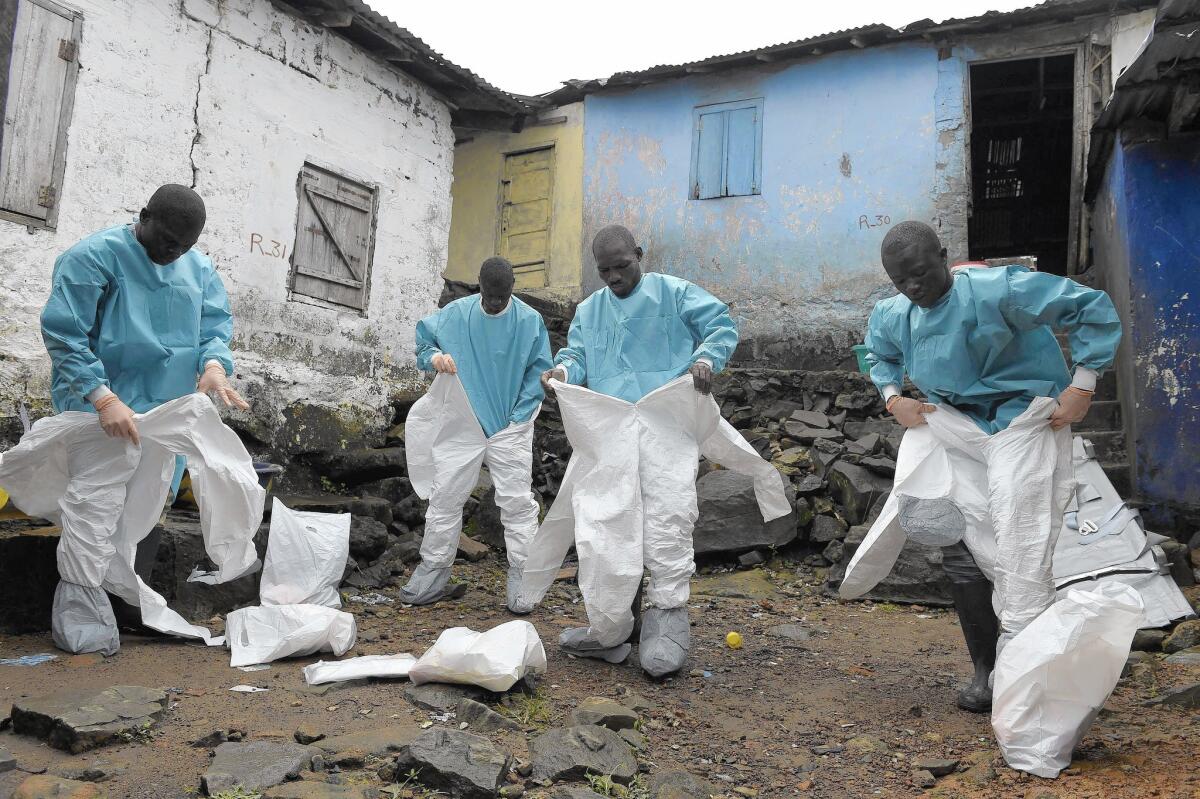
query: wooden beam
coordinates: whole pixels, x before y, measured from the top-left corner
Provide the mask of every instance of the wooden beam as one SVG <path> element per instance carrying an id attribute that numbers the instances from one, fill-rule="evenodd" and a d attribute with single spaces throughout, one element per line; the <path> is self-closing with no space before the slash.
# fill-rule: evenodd
<path id="1" fill-rule="evenodd" d="M 354 22 L 355 16 L 354 12 L 346 10 L 341 11 L 328 10 L 317 13 L 314 16 L 315 21 L 326 27 L 335 28 L 343 28 L 351 26 Z"/>
<path id="2" fill-rule="evenodd" d="M 541 118 L 537 118 L 530 122 L 527 122 L 527 127 L 548 126 L 561 124 L 565 124 L 568 120 L 567 115 L 558 116 Z"/>

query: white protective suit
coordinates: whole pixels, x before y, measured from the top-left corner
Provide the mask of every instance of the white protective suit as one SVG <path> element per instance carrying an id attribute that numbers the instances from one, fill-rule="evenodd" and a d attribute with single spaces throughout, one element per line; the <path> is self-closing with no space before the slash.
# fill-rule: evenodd
<path id="1" fill-rule="evenodd" d="M 510 567 L 520 570 L 538 526 L 539 506 L 531 490 L 534 424 L 537 412 L 526 422 L 510 425 L 487 439 L 459 378 L 450 374 L 437 374 L 427 394 L 415 403 L 407 416 L 405 432 L 408 475 L 416 495 L 429 501 L 421 553 L 422 564 L 434 568 L 449 568 L 454 560 L 462 527 L 462 509 L 478 481 L 481 464 L 487 463 L 505 531 L 506 549 Z"/>
<path id="2" fill-rule="evenodd" d="M 265 499 L 249 455 L 235 433 L 224 425 L 214 405 L 205 395 L 191 394 L 135 416 L 142 444 L 138 447 L 124 439 L 107 437 L 93 413 L 69 411 L 37 421 L 15 448 L 0 456 L 0 481 L 16 506 L 30 516 L 50 519 L 62 528 L 57 557 L 61 580 L 55 597 L 53 629 L 56 644 L 70 652 L 99 651 L 112 655 L 120 646 L 105 590 L 141 609 L 142 623 L 153 629 L 220 645 L 224 639 L 212 637 L 207 629 L 189 624 L 135 574 L 133 564 L 137 546 L 159 520 L 173 478 L 176 454 L 186 457 L 200 516 L 206 551 L 218 570 L 205 574 L 196 572 L 188 579 L 215 584 L 235 579 L 259 567 L 252 539 L 261 521 Z"/>
<path id="3" fill-rule="evenodd" d="M 898 456 L 894 486 L 881 514 L 852 558 L 838 592 L 845 599 L 860 597 L 888 575 L 907 537 L 900 525 L 901 497 L 950 500 L 965 515 L 965 542 L 979 566 L 994 584 L 994 601 L 1001 626 L 1000 648 L 1055 601 L 1052 562 L 1054 549 L 1075 485 L 1072 468 L 1070 427 L 1052 431 L 1048 421 L 1057 404 L 1052 398 L 1038 398 L 1005 429 L 989 436 L 971 418 L 944 404 L 926 416 L 927 424 L 906 430 Z"/>
<path id="4" fill-rule="evenodd" d="M 599 649 L 622 646 L 633 630 L 632 604 L 646 566 L 651 571 L 647 597 L 652 607 L 669 609 L 685 607 L 695 566 L 691 536 L 697 516 L 696 478 L 700 455 L 755 479 L 755 494 L 766 522 L 792 512 L 781 474 L 722 419 L 713 397 L 696 392 L 691 375 L 685 375 L 653 391 L 636 403 L 552 380 L 573 452 L 558 495 L 532 543 L 525 565 L 520 605 L 531 607 L 542 601 L 573 542 L 579 559 L 578 581 L 590 624 L 585 638 Z"/>

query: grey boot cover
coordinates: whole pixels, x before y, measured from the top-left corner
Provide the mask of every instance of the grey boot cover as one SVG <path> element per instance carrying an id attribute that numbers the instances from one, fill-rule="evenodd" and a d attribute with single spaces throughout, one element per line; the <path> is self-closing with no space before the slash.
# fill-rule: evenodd
<path id="1" fill-rule="evenodd" d="M 949 546 L 961 540 L 965 533 L 966 521 L 962 512 L 954 502 L 946 498 L 921 499 L 905 495 L 899 495 L 899 525 L 911 540 L 921 544 L 939 547 Z"/>
<path id="2" fill-rule="evenodd" d="M 686 607 L 670 608 L 649 608 L 643 615 L 639 647 L 639 657 L 642 668 L 651 676 L 657 678 L 679 671 L 686 661 L 690 644 L 690 624 Z"/>
<path id="3" fill-rule="evenodd" d="M 99 652 L 106 656 L 110 656 L 118 652 L 120 647 L 119 634 L 114 613 L 106 592 L 101 588 L 90 588 L 59 580 L 55 593 L 52 612 L 52 635 L 56 646 L 65 651 L 75 654 Z"/>
<path id="4" fill-rule="evenodd" d="M 507 573 L 506 606 L 513 613 L 517 615 L 525 615 L 531 613 L 534 607 L 532 603 L 521 603 L 520 598 L 522 583 L 522 567 L 510 566 Z"/>
<path id="5" fill-rule="evenodd" d="M 414 570 L 408 582 L 401 591 L 401 601 L 406 604 L 417 605 L 424 605 L 433 603 L 441 599 L 448 593 L 446 589 L 449 583 L 451 575 L 451 567 L 435 568 L 430 568 L 422 561 Z"/>
<path id="6" fill-rule="evenodd" d="M 632 649 L 631 644 L 623 643 L 613 647 L 604 647 L 597 640 L 588 637 L 589 628 L 581 627 L 565 630 L 560 634 L 559 641 L 561 648 L 569 654 L 603 660 L 610 663 L 621 663 L 628 657 Z"/>

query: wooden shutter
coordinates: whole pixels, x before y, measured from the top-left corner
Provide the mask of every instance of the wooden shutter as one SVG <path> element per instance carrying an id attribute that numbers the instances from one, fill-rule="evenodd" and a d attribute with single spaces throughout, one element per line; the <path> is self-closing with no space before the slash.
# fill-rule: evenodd
<path id="1" fill-rule="evenodd" d="M 694 167 L 694 179 L 692 195 L 694 199 L 706 199 L 723 196 L 724 192 L 723 172 L 724 162 L 726 113 L 722 112 L 699 113 L 696 124 L 696 159 Z"/>
<path id="2" fill-rule="evenodd" d="M 293 249 L 292 292 L 358 310 L 366 310 L 374 239 L 376 204 L 376 188 L 312 165 L 306 164 L 298 181 L 299 203 L 296 238 Z"/>
<path id="3" fill-rule="evenodd" d="M 748 195 L 758 193 L 756 170 L 758 143 L 759 138 L 757 134 L 759 111 L 755 106 L 727 111 L 727 130 L 725 196 Z"/>
<path id="4" fill-rule="evenodd" d="M 536 150 L 506 155 L 502 183 L 499 254 L 512 262 L 517 289 L 541 288 L 547 285 L 547 263 L 549 258 L 554 152 L 552 146 Z"/>
<path id="5" fill-rule="evenodd" d="M 58 200 L 65 168 L 65 151 L 77 72 L 81 17 L 49 0 L 17 0 L 9 60 L 0 63 L 6 78 L 2 100 L 3 122 L 0 132 L 0 215 L 11 220 L 52 228 L 56 221 Z M 11 11 L 13 0 L 5 0 L 6 9 Z"/>

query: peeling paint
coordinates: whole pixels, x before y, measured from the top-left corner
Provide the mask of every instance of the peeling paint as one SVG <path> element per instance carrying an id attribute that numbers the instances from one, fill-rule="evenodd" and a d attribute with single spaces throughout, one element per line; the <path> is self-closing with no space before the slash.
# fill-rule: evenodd
<path id="1" fill-rule="evenodd" d="M 305 405 L 327 409 L 325 425 L 344 418 L 347 431 L 380 431 L 392 422 L 391 400 L 425 384 L 412 359 L 415 321 L 434 310 L 448 241 L 453 136 L 448 106 L 417 81 L 385 66 L 329 30 L 289 14 L 267 0 L 75 0 L 84 18 L 80 72 L 71 124 L 58 230 L 28 233 L 24 227 L 0 221 L 0 371 L 0 424 L 22 402 L 48 411 L 49 370 L 38 322 L 56 255 L 87 234 L 132 218 L 158 184 L 173 182 L 193 185 L 206 200 L 209 221 L 197 247 L 211 255 L 226 285 L 235 314 L 235 382 L 255 404 L 254 417 L 236 414 L 240 426 L 273 446 L 291 436 L 286 409 Z M 368 313 L 319 307 L 287 294 L 289 262 L 249 249 L 251 233 L 294 246 L 298 173 L 306 160 L 379 186 L 379 211 Z"/>

